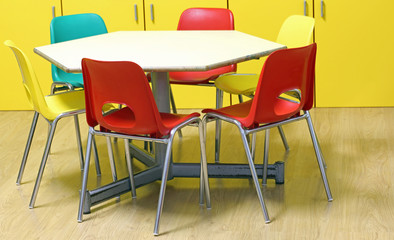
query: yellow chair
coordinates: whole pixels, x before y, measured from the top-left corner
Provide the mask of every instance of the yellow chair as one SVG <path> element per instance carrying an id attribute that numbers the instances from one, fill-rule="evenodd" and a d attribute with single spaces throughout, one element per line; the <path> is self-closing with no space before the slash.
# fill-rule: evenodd
<path id="1" fill-rule="evenodd" d="M 276 42 L 287 46 L 287 48 L 293 48 L 305 46 L 311 44 L 313 41 L 313 33 L 315 22 L 314 18 L 298 15 L 292 15 L 285 20 L 280 29 Z M 217 97 L 221 96 L 217 101 L 220 106 L 223 102 L 223 92 L 231 94 L 235 94 L 239 96 L 240 102 L 242 102 L 242 95 L 249 97 L 253 97 L 260 76 L 256 74 L 231 74 L 219 76 L 215 81 L 215 85 L 218 91 Z M 286 150 L 289 149 L 282 127 L 278 125 L 278 129 Z M 254 154 L 255 135 L 253 135 L 252 148 L 252 154 Z M 216 161 L 218 161 L 218 152 L 217 154 Z M 219 144 L 220 140 L 216 140 Z M 218 145 L 216 149 L 220 149 Z M 268 157 L 267 153 L 264 157 Z"/>
<path id="2" fill-rule="evenodd" d="M 85 101 L 84 91 L 68 91 L 53 95 L 44 96 L 35 74 L 31 63 L 25 54 L 11 41 L 8 40 L 3 43 L 9 47 L 14 53 L 20 68 L 21 73 L 23 80 L 23 85 L 29 101 L 35 112 L 28 139 L 19 172 L 17 182 L 18 186 L 20 184 L 34 133 L 39 114 L 41 114 L 49 124 L 49 132 L 42 160 L 37 177 L 35 185 L 29 206 L 31 208 L 33 208 L 38 191 L 40 183 L 49 153 L 57 123 L 60 119 L 65 117 L 74 116 L 80 161 L 82 170 L 84 165 L 82 148 L 80 136 L 78 119 L 77 115 L 85 112 Z"/>
<path id="3" fill-rule="evenodd" d="M 286 19 L 281 28 L 277 38 L 276 42 L 287 46 L 287 48 L 293 48 L 305 46 L 311 44 L 313 41 L 313 31 L 315 23 L 314 19 L 310 17 L 298 15 L 292 15 Z M 231 74 L 229 75 L 223 75 L 218 77 L 215 82 L 215 86 L 220 90 L 231 94 L 242 95 L 252 97 L 256 88 L 259 79 L 259 75 L 253 74 Z M 221 102 L 223 101 L 221 98 Z"/>

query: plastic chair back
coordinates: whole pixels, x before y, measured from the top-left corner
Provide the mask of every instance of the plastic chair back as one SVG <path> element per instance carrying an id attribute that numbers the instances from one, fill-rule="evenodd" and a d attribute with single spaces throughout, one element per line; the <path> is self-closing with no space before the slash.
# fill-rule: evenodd
<path id="1" fill-rule="evenodd" d="M 233 15 L 231 11 L 227 9 L 215 8 L 189 8 L 184 11 L 181 15 L 178 24 L 178 30 L 234 30 L 234 19 Z"/>
<path id="2" fill-rule="evenodd" d="M 85 85 L 85 93 L 86 115 L 88 123 L 92 127 L 98 124 L 102 127 L 118 132 L 132 135 L 141 134 L 147 134 L 163 136 L 169 133 L 161 121 L 160 114 L 158 110 L 149 84 L 145 74 L 140 66 L 132 62 L 111 62 L 99 61 L 88 59 L 82 59 L 82 69 Z M 103 113 L 103 106 L 110 103 L 120 104 L 125 107 L 104 117 Z"/>
<path id="3" fill-rule="evenodd" d="M 45 114 L 48 107 L 44 98 L 44 94 L 43 94 L 39 83 L 37 79 L 31 63 L 25 54 L 10 40 L 7 40 L 3 43 L 7 46 L 10 47 L 14 54 L 17 60 L 19 66 L 23 81 L 23 85 L 28 99 L 30 103 L 34 110 L 41 113 L 45 118 Z"/>
<path id="4" fill-rule="evenodd" d="M 234 18 L 233 14 L 230 9 L 214 8 L 189 8 L 184 11 L 181 15 L 178 24 L 178 30 L 234 30 Z M 236 64 L 231 65 L 223 67 L 202 72 L 170 72 L 171 83 L 190 84 L 194 84 L 203 83 L 216 78 L 220 75 L 226 73 L 232 72 L 236 72 Z"/>
<path id="5" fill-rule="evenodd" d="M 108 32 L 105 24 L 103 20 L 99 15 L 91 13 L 83 13 L 85 14 L 80 14 L 61 16 L 53 18 L 50 24 L 50 29 L 51 43 L 57 43 L 81 38 L 103 34 Z M 52 75 L 53 81 L 68 82 L 74 86 L 79 87 L 83 87 L 82 76 L 81 74 L 77 74 L 67 73 L 53 65 L 52 66 Z"/>
<path id="6" fill-rule="evenodd" d="M 308 91 L 314 79 L 314 66 L 316 55 L 316 44 L 315 43 L 305 47 L 279 50 L 271 54 L 267 59 L 262 70 L 256 92 L 248 117 L 244 121 L 247 127 L 254 124 L 274 122 L 282 120 L 292 116 L 300 111 L 310 99 Z M 299 104 L 278 98 L 281 94 L 291 90 L 295 90 L 299 91 L 301 98 Z"/>
<path id="7" fill-rule="evenodd" d="M 276 41 L 277 42 L 287 46 L 289 48 L 293 48 L 305 46 L 311 44 L 313 41 L 313 33 L 315 22 L 314 18 L 306 16 L 298 15 L 292 15 L 286 19 L 282 25 Z"/>

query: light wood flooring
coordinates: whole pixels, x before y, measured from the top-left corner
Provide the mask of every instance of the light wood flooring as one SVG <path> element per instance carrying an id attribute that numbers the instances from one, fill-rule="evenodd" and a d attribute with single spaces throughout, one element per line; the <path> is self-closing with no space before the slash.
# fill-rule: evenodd
<path id="1" fill-rule="evenodd" d="M 137 199 L 132 199 L 130 194 L 121 195 L 120 200 L 112 199 L 92 208 L 92 213 L 84 216 L 84 223 L 77 223 L 77 211 L 81 178 L 74 128 L 72 119 L 63 119 L 59 123 L 34 209 L 28 207 L 48 131 L 46 122 L 40 117 L 21 186 L 16 186 L 15 182 L 33 115 L 32 111 L 5 111 L 0 113 L 0 239 L 336 239 L 394 239 L 394 108 L 319 108 L 311 111 L 313 120 L 328 167 L 327 173 L 334 199 L 333 203 L 327 201 L 305 120 L 284 127 L 291 150 L 286 154 L 276 129 L 271 131 L 270 162 L 285 161 L 285 184 L 277 185 L 272 179 L 262 189 L 272 222 L 266 225 L 252 181 L 245 179 L 210 179 L 212 204 L 212 209 L 208 210 L 198 204 L 198 179 L 177 178 L 168 182 L 160 228 L 161 236 L 153 237 L 153 229 L 160 182 L 156 182 L 137 189 Z M 226 124 L 223 128 L 222 161 L 247 163 L 236 127 Z M 199 148 L 196 128 L 183 129 L 184 136 L 180 144 L 178 136 L 174 148 L 174 162 L 186 158 L 199 162 Z M 111 176 L 106 146 L 104 138 L 97 137 L 102 171 L 102 178 L 97 178 L 92 165 L 89 177 L 88 189 L 111 182 Z M 122 143 L 115 149 L 118 174 L 120 178 L 127 177 Z M 209 163 L 213 161 L 214 126 L 212 122 L 208 130 L 207 150 Z M 261 162 L 264 133 L 259 133 L 258 138 L 257 162 Z M 80 119 L 84 147 L 86 146 L 87 128 L 83 114 Z M 136 169 L 142 169 L 142 165 L 134 160 Z"/>

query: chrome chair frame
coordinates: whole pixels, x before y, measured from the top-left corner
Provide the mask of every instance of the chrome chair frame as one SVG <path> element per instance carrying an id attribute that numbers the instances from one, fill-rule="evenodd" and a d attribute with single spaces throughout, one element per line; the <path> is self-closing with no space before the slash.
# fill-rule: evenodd
<path id="1" fill-rule="evenodd" d="M 215 136 L 215 163 L 219 163 L 220 161 L 220 149 L 221 129 L 221 124 L 219 120 L 216 121 Z M 223 106 L 223 97 L 224 91 L 218 88 L 216 88 L 216 109 L 222 108 Z M 289 151 L 289 146 L 285 135 L 282 126 L 277 126 L 278 130 L 284 146 L 285 150 L 285 151 Z M 253 137 L 251 141 L 252 141 L 251 147 L 252 153 L 253 158 L 254 158 L 255 146 L 255 136 L 251 136 Z M 238 95 L 240 104 L 242 101 L 243 103 L 242 95 Z M 254 74 L 230 74 L 233 75 L 256 75 Z M 253 95 L 250 95 L 246 97 L 252 97 L 253 99 Z M 249 137 L 247 141 L 250 141 Z"/>
<path id="2" fill-rule="evenodd" d="M 85 112 L 85 110 L 78 111 L 74 111 L 68 112 L 63 113 L 58 116 L 52 121 L 50 121 L 44 118 L 49 124 L 49 132 L 42 159 L 38 173 L 33 191 L 29 205 L 29 208 L 34 208 L 35 203 L 38 192 L 43 174 L 49 154 L 52 142 L 58 121 L 62 118 L 72 116 L 74 116 L 75 125 L 76 131 L 79 154 L 80 158 L 81 170 L 83 170 L 84 162 L 83 157 L 83 153 L 80 134 L 79 127 L 78 117 L 77 115 Z M 18 186 L 20 184 L 30 148 L 34 133 L 39 114 L 39 113 L 35 111 L 25 150 L 24 154 L 18 175 L 17 182 Z M 97 175 L 101 175 L 101 172 L 98 161 L 98 159 L 96 156 L 96 169 Z"/>
<path id="3" fill-rule="evenodd" d="M 325 166 L 319 143 L 315 132 L 309 111 L 304 111 L 300 116 L 296 116 L 285 120 L 273 123 L 263 125 L 259 127 L 251 129 L 244 129 L 240 122 L 232 118 L 213 113 L 207 113 L 203 118 L 202 123 L 206 129 L 206 124 L 210 121 L 220 120 L 235 124 L 240 132 L 245 152 L 246 153 L 252 176 L 256 190 L 260 203 L 264 216 L 266 224 L 270 222 L 269 216 L 260 187 L 253 159 L 252 154 L 247 136 L 251 134 L 253 135 L 260 131 L 266 130 L 265 141 L 265 151 L 268 151 L 269 130 L 272 128 L 291 123 L 297 121 L 305 119 L 307 122 L 312 141 L 320 171 L 323 182 L 325 189 L 328 201 L 332 201 L 333 200 L 330 189 L 325 170 Z M 263 183 L 267 178 L 267 173 L 268 157 L 264 157 L 263 174 Z M 205 135 L 203 140 L 206 141 Z"/>
<path id="4" fill-rule="evenodd" d="M 176 132 L 187 125 L 193 126 L 197 125 L 199 129 L 201 154 L 201 165 L 200 188 L 200 204 L 204 204 L 204 199 L 203 195 L 205 194 L 206 205 L 209 210 L 211 207 L 207 167 L 204 136 L 204 125 L 199 117 L 194 117 L 178 125 L 172 129 L 169 135 L 164 138 L 153 138 L 141 136 L 126 135 L 124 134 L 98 131 L 91 127 L 89 129 L 85 166 L 84 169 L 82 183 L 82 187 L 78 212 L 78 222 L 83 222 L 83 207 L 85 202 L 87 189 L 87 184 L 89 168 L 90 155 L 92 143 L 92 139 L 94 135 L 101 136 L 119 138 L 124 139 L 128 169 L 130 181 L 132 196 L 134 199 L 136 196 L 136 191 L 134 182 L 134 178 L 131 159 L 129 149 L 129 140 L 136 140 L 148 142 L 167 144 L 165 158 L 163 164 L 163 170 L 160 191 L 156 216 L 154 230 L 154 235 L 159 235 L 159 224 L 163 206 L 168 173 L 170 166 L 171 157 L 173 140 Z"/>

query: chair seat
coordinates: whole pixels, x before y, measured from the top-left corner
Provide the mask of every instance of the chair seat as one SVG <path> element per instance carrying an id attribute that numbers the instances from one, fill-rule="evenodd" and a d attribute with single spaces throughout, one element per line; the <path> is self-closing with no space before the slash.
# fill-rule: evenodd
<path id="1" fill-rule="evenodd" d="M 171 72 L 169 73 L 170 81 L 171 84 L 187 84 L 185 85 L 191 84 L 196 85 L 194 84 L 199 84 L 210 83 L 208 82 L 215 79 L 219 76 L 226 73 L 230 73 L 234 71 L 234 69 L 231 64 L 231 66 L 226 66 L 206 71 L 198 72 Z"/>
<path id="2" fill-rule="evenodd" d="M 81 111 L 85 110 L 85 100 L 84 91 L 70 91 L 61 93 L 58 94 L 45 96 L 45 100 L 47 104 L 49 110 L 43 111 L 45 110 L 41 109 L 41 114 L 46 118 L 51 121 L 53 120 L 61 114 L 66 112 Z"/>
<path id="3" fill-rule="evenodd" d="M 57 81 L 70 83 L 73 87 L 82 88 L 84 87 L 83 82 L 83 78 L 81 73 L 68 73 L 59 70 L 58 73 L 58 77 L 53 79 L 55 82 Z"/>
<path id="4" fill-rule="evenodd" d="M 219 109 L 205 109 L 201 112 L 206 113 L 214 113 L 238 120 L 243 126 L 248 128 L 253 127 L 255 123 L 248 122 L 246 118 L 247 118 L 250 112 L 252 105 L 253 100 L 249 100 L 249 101 L 242 103 L 226 107 Z M 260 116 L 260 121 L 255 124 L 260 124 L 279 121 L 284 120 L 293 116 L 300 111 L 300 104 L 282 99 L 278 98 L 277 99 L 274 105 L 274 110 L 276 115 L 274 118 L 270 115 L 264 115 Z"/>
<path id="5" fill-rule="evenodd" d="M 219 77 L 215 80 L 215 87 L 223 91 L 231 94 L 242 95 L 250 96 L 253 95 L 253 94 L 256 89 L 259 78 L 259 76 L 254 74 L 231 74 L 227 75 L 223 75 Z"/>
<path id="6" fill-rule="evenodd" d="M 133 128 L 135 122 L 135 118 L 134 114 L 130 108 L 125 107 L 121 109 L 105 116 L 104 118 L 106 122 L 111 126 L 111 130 L 121 133 L 126 134 L 136 135 L 143 134 L 141 135 L 152 134 L 156 133 L 151 133 L 146 130 L 141 128 L 137 129 Z M 166 135 L 169 134 L 170 130 L 176 126 L 194 117 L 198 117 L 199 115 L 198 113 L 186 114 L 178 114 L 164 113 L 160 113 L 160 116 L 164 125 L 167 129 L 166 130 Z"/>

